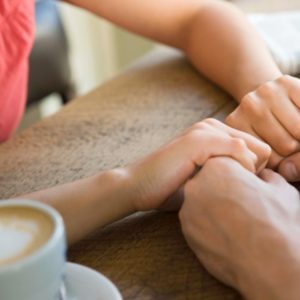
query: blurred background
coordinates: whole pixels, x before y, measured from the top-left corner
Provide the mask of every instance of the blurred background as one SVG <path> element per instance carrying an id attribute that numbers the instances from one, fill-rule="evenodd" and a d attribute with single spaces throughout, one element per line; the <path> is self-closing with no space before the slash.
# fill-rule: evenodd
<path id="1" fill-rule="evenodd" d="M 155 47 L 154 43 L 146 39 L 139 37 L 119 28 L 96 16 L 83 10 L 60 1 L 46 0 L 36 0 L 36 39 L 30 60 L 29 98 L 26 113 L 20 127 L 19 131 L 27 127 L 42 117 L 48 116 L 60 109 L 62 105 L 73 98 L 84 94 L 116 74 L 129 64 Z"/>
<path id="2" fill-rule="evenodd" d="M 158 45 L 148 40 L 129 33 L 89 13 L 60 1 L 44 0 L 36 0 L 36 20 L 37 26 L 35 43 L 30 60 L 29 99 L 26 113 L 19 130 L 22 130 L 42 117 L 47 116 L 59 110 L 62 105 L 71 99 L 89 91 L 116 74 L 128 65 Z M 300 0 L 231 0 L 247 12 L 260 11 L 269 11 L 291 9 L 300 9 Z"/>
<path id="3" fill-rule="evenodd" d="M 154 45 L 151 41 L 141 38 L 122 30 L 102 19 L 80 9 L 64 3 L 60 3 L 59 8 L 68 37 L 70 44 L 72 73 L 79 93 L 83 93 L 98 85 L 102 81 L 114 75 L 120 70 L 137 58 L 152 49 Z"/>

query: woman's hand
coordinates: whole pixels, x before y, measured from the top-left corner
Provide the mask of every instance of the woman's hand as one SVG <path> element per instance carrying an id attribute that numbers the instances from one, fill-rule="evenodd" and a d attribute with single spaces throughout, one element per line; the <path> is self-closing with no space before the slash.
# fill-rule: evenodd
<path id="1" fill-rule="evenodd" d="M 256 90 L 245 95 L 236 110 L 229 115 L 226 120 L 226 124 L 232 127 L 246 132 L 264 141 L 270 145 L 273 151 L 268 166 L 274 168 L 278 166 L 282 159 L 300 150 L 300 80 L 294 77 L 284 75 L 273 81 L 270 81 L 263 84 Z"/>
<path id="2" fill-rule="evenodd" d="M 66 227 L 69 244 L 76 242 L 95 230 L 140 210 L 149 210 L 161 207 L 163 203 L 183 185 L 208 158 L 215 156 L 228 156 L 238 161 L 249 170 L 253 172 L 264 167 L 271 152 L 269 146 L 247 134 L 230 128 L 215 120 L 210 119 L 196 124 L 168 144 L 141 160 L 126 167 L 104 171 L 91 177 L 85 178 L 69 183 L 21 196 L 22 199 L 29 199 L 42 201 L 56 208 L 62 214 Z"/>
<path id="3" fill-rule="evenodd" d="M 299 299 L 300 291 L 299 283 L 300 277 L 300 205 L 299 192 L 285 181 L 284 178 L 270 170 L 264 169 L 260 175 L 261 179 L 248 171 L 235 161 L 228 158 L 215 158 L 209 160 L 198 174 L 185 185 L 185 200 L 180 212 L 180 219 L 183 232 L 188 243 L 198 258 L 210 273 L 225 283 L 238 289 L 247 299 L 256 300 L 293 300 Z"/>
<path id="4" fill-rule="evenodd" d="M 158 208 L 188 180 L 209 158 L 219 156 L 227 156 L 236 160 L 247 169 L 252 172 L 257 172 L 263 169 L 267 163 L 271 152 L 270 147 L 264 143 L 250 135 L 231 128 L 220 122 L 214 119 L 208 119 L 196 124 L 184 132 L 172 141 L 140 161 L 125 168 L 129 175 L 129 184 L 132 186 L 128 189 L 133 191 L 133 199 L 136 210 L 149 210 Z"/>

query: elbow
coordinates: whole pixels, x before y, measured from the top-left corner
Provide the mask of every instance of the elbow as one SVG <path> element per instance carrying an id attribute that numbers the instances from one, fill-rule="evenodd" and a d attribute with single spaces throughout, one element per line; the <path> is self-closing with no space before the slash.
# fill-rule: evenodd
<path id="1" fill-rule="evenodd" d="M 242 14 L 239 8 L 235 4 L 223 1 L 217 0 L 211 0 L 203 1 L 197 0 L 197 4 L 191 12 L 189 16 L 184 23 L 181 28 L 181 39 L 180 47 L 182 51 L 189 55 L 195 47 L 195 43 L 197 47 L 199 47 L 198 42 L 204 40 L 200 37 L 206 36 L 210 32 L 215 32 L 217 28 L 222 28 L 221 23 L 230 16 L 233 17 Z M 209 43 L 209 40 L 205 41 Z"/>

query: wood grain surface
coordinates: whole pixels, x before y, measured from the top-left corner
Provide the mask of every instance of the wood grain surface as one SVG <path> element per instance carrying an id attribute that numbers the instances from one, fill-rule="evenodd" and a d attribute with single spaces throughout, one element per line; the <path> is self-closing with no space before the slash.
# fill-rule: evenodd
<path id="1" fill-rule="evenodd" d="M 0 198 L 7 198 L 84 177 L 105 169 L 123 165 L 148 153 L 177 134 L 180 130 L 206 117 L 217 115 L 222 118 L 226 110 L 232 110 L 234 105 L 228 96 L 198 74 L 178 52 L 168 49 L 161 49 L 153 53 L 119 76 L 103 85 L 91 93 L 72 102 L 55 115 L 38 123 L 0 146 Z M 125 299 L 199 299 L 214 300 L 221 299 L 240 299 L 237 293 L 219 283 L 206 272 L 188 248 L 182 236 L 176 213 L 149 212 L 137 214 L 97 232 L 71 248 L 69 252 L 69 260 L 86 265 L 105 274 L 115 282 Z"/>

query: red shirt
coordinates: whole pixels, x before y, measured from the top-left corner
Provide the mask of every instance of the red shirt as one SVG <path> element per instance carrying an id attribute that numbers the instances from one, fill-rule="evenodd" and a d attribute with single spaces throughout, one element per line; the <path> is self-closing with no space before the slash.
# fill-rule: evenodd
<path id="1" fill-rule="evenodd" d="M 23 115 L 27 93 L 28 65 L 28 59 L 34 37 L 34 0 L 0 0 L 0 142 L 2 142 L 9 138 L 9 137 L 17 127 Z"/>

